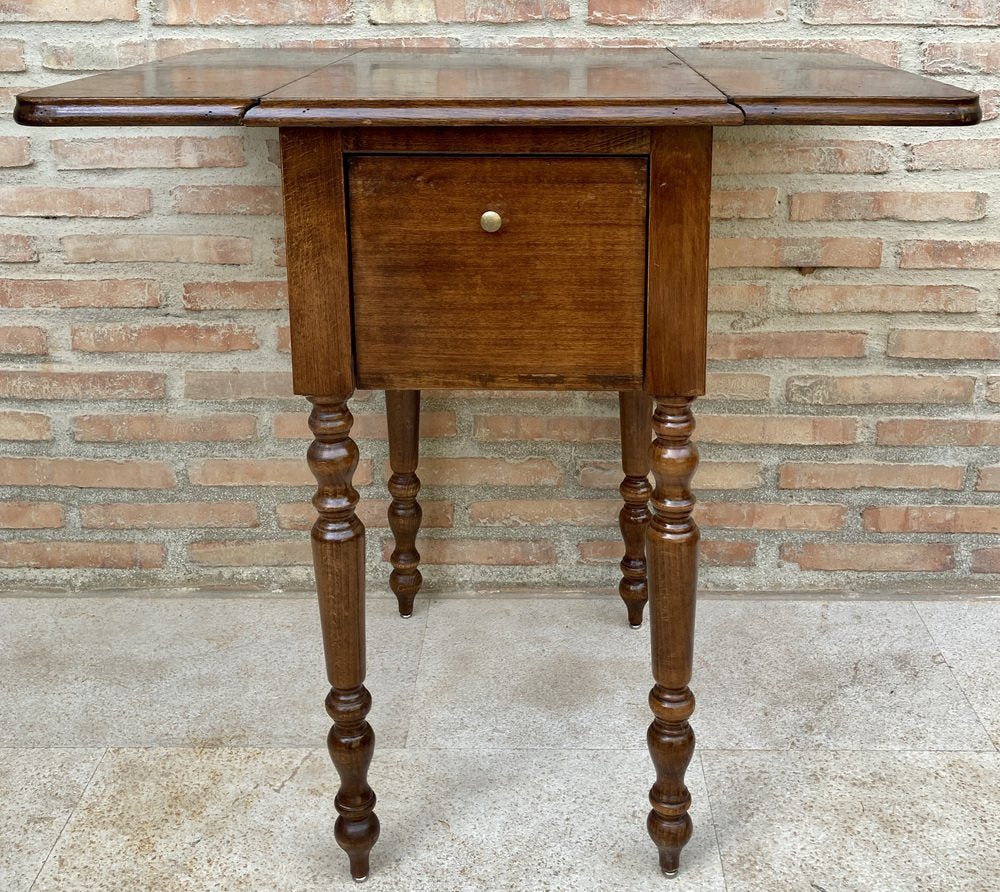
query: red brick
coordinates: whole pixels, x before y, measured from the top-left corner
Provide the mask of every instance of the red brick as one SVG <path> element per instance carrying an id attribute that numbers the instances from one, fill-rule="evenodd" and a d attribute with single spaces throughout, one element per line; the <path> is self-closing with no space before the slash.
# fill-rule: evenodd
<path id="1" fill-rule="evenodd" d="M 258 372 L 186 371 L 185 376 L 185 388 L 184 397 L 188 399 L 215 400 L 252 399 L 303 399 L 293 394 L 291 376 L 290 372 Z"/>
<path id="2" fill-rule="evenodd" d="M 556 525 L 563 526 L 596 526 L 609 527 L 617 524 L 621 503 L 616 499 L 578 499 L 511 500 L 475 501 L 469 504 L 469 519 L 472 524 L 507 527 Z"/>
<path id="3" fill-rule="evenodd" d="M 996 42 L 957 42 L 929 43 L 925 45 L 922 54 L 923 70 L 929 74 L 940 75 L 971 74 L 1000 74 L 1000 46 Z"/>
<path id="4" fill-rule="evenodd" d="M 63 508 L 59 503 L 45 502 L 17 502 L 8 501 L 0 503 L 0 528 L 7 529 L 30 529 L 61 528 L 64 524 Z"/>
<path id="5" fill-rule="evenodd" d="M 916 25 L 1000 25 L 996 3 L 991 0 L 965 0 L 958 4 L 950 0 L 926 0 L 914 4 L 900 3 L 896 0 L 806 0 L 803 12 L 803 21 L 808 24 L 887 24 L 892 23 Z"/>
<path id="6" fill-rule="evenodd" d="M 969 221 L 981 219 L 985 215 L 988 195 L 982 192 L 809 192 L 789 195 L 789 218 L 794 221 L 870 221 L 874 220 L 931 221 Z"/>
<path id="7" fill-rule="evenodd" d="M 954 405 L 971 404 L 975 389 L 975 378 L 955 375 L 921 375 L 875 375 L 839 376 L 825 375 L 793 376 L 786 382 L 786 397 L 789 402 L 813 405 L 861 405 L 914 403 Z"/>
<path id="8" fill-rule="evenodd" d="M 987 378 L 986 397 L 987 401 L 993 403 L 1000 403 L 1000 377 L 994 377 L 992 376 Z"/>
<path id="9" fill-rule="evenodd" d="M 1000 242 L 980 242 L 937 240 L 922 240 L 902 242 L 899 265 L 901 269 L 1000 269 Z"/>
<path id="10" fill-rule="evenodd" d="M 294 24 L 315 25 L 348 23 L 352 19 L 348 0 L 162 0 L 157 21 L 170 25 L 208 25 L 219 24 L 242 25 L 273 25 Z"/>
<path id="11" fill-rule="evenodd" d="M 277 506 L 278 525 L 283 529 L 296 530 L 310 530 L 318 516 L 314 506 L 308 502 L 282 504 Z M 454 505 L 451 501 L 426 500 L 420 499 L 422 512 L 421 529 L 436 528 L 449 528 L 453 526 Z M 388 528 L 387 510 L 390 501 L 362 499 L 357 506 L 357 513 L 366 528 Z"/>
<path id="12" fill-rule="evenodd" d="M 0 441 L 6 440 L 17 441 L 39 441 L 52 439 L 51 422 L 49 416 L 39 413 L 12 410 L 8 411 L 0 411 Z"/>
<path id="13" fill-rule="evenodd" d="M 701 502 L 696 505 L 695 516 L 698 522 L 708 527 L 783 530 L 831 531 L 843 528 L 847 513 L 847 506 L 828 504 L 801 504 L 756 502 L 746 503 Z"/>
<path id="14" fill-rule="evenodd" d="M 782 49 L 803 50 L 811 52 L 830 52 L 849 53 L 875 62 L 893 67 L 900 67 L 900 45 L 898 41 L 849 38 L 851 39 L 777 39 L 755 40 L 723 40 L 701 41 L 698 46 L 712 48 L 757 49 Z"/>
<path id="15" fill-rule="evenodd" d="M 284 310 L 288 307 L 286 282 L 280 281 L 230 281 L 228 282 L 189 282 L 184 285 L 183 301 L 186 309 L 193 311 L 218 310 Z"/>
<path id="16" fill-rule="evenodd" d="M 119 21 L 136 21 L 138 17 L 136 7 L 136 0 L 61 0 L 57 3 L 50 0 L 5 0 L 0 6 L 0 22 L 96 22 L 112 20 Z"/>
<path id="17" fill-rule="evenodd" d="M 23 167 L 31 164 L 30 145 L 28 138 L 20 136 L 0 136 L 0 168 L 7 167 Z"/>
<path id="18" fill-rule="evenodd" d="M 767 375 L 713 372 L 707 375 L 707 398 L 746 401 L 765 401 L 769 398 L 770 384 L 770 379 Z"/>
<path id="19" fill-rule="evenodd" d="M 995 169 L 1000 166 L 1000 139 L 987 139 L 966 138 L 962 139 L 939 139 L 911 146 L 906 166 L 908 170 L 934 170 Z"/>
<path id="20" fill-rule="evenodd" d="M 767 238 L 726 237 L 712 239 L 710 249 L 710 264 L 711 268 L 754 267 L 775 268 L 784 267 L 807 268 L 837 267 L 876 268 L 881 265 L 882 243 L 880 239 L 849 237 L 773 237 Z"/>
<path id="21" fill-rule="evenodd" d="M 1000 466 L 996 465 L 980 468 L 976 489 L 980 491 L 1000 492 Z"/>
<path id="22" fill-rule="evenodd" d="M 38 261 L 38 257 L 35 238 L 27 235 L 7 233 L 0 233 L 0 262 L 7 263 L 32 263 Z"/>
<path id="23" fill-rule="evenodd" d="M 896 446 L 1000 446 L 1000 420 L 954 419 L 949 420 L 914 418 L 910 419 L 890 419 L 878 421 L 876 428 L 876 445 Z"/>
<path id="24" fill-rule="evenodd" d="M 823 174 L 886 173 L 892 162 L 894 151 L 890 144 L 869 140 L 827 140 L 792 140 L 747 142 L 737 141 L 716 141 L 713 151 L 713 173 L 717 175 L 790 173 Z"/>
<path id="25" fill-rule="evenodd" d="M 472 539 L 452 540 L 423 538 L 418 545 L 422 564 L 429 565 L 525 566 L 555 565 L 556 557 L 553 546 L 547 541 L 528 541 L 485 539 Z M 394 546 L 390 539 L 383 543 L 383 559 L 387 561 Z"/>
<path id="26" fill-rule="evenodd" d="M 56 44 L 45 41 L 41 45 L 42 67 L 50 70 L 67 71 L 101 71 L 121 68 L 167 58 L 182 53 L 206 49 L 236 48 L 239 43 L 233 40 L 189 38 L 170 38 L 161 40 L 125 41 L 117 43 L 96 42 L 86 43 Z"/>
<path id="27" fill-rule="evenodd" d="M 82 526 L 86 529 L 188 529 L 258 527 L 257 507 L 249 503 L 203 502 L 171 502 L 167 503 L 112 503 L 83 505 L 80 509 Z"/>
<path id="28" fill-rule="evenodd" d="M 699 544 L 699 562 L 701 566 L 730 566 L 753 567 L 757 548 L 756 543 L 742 540 L 719 540 L 702 538 Z M 587 541 L 579 544 L 579 562 L 585 564 L 619 563 L 623 555 L 623 546 L 620 539 L 605 541 Z"/>
<path id="29" fill-rule="evenodd" d="M 783 21 L 787 16 L 787 1 L 766 2 L 762 0 L 589 0 L 588 23 L 599 25 L 618 25 L 639 22 L 649 22 L 677 24 Z"/>
<path id="30" fill-rule="evenodd" d="M 418 468 L 420 478 L 425 486 L 472 486 L 481 485 L 504 486 L 555 486 L 561 483 L 562 475 L 554 463 L 546 459 L 531 458 L 523 460 L 513 460 L 498 458 L 421 458 Z"/>
<path id="31" fill-rule="evenodd" d="M 249 440 L 255 437 L 257 421 L 255 416 L 247 414 L 227 414 L 189 415 L 148 413 L 143 414 L 82 415 L 72 418 L 74 440 L 78 442 L 211 442 Z"/>
<path id="32" fill-rule="evenodd" d="M 282 199 L 280 187 L 248 185 L 249 186 L 232 185 L 218 186 L 199 185 L 175 187 L 171 192 L 174 213 L 201 214 L 278 215 L 282 214 Z"/>
<path id="33" fill-rule="evenodd" d="M 291 339 L 290 326 L 279 326 L 276 330 L 276 348 L 278 352 L 291 353 Z"/>
<path id="34" fill-rule="evenodd" d="M 710 284 L 709 289 L 708 307 L 711 312 L 728 312 L 762 314 L 766 313 L 768 292 L 766 286 L 746 283 L 736 284 Z"/>
<path id="35" fill-rule="evenodd" d="M 210 486 L 316 486 L 316 481 L 304 458 L 222 459 L 203 459 L 192 462 L 189 466 L 188 477 L 192 484 Z M 356 486 L 372 483 L 372 468 L 370 460 L 361 460 L 352 480 Z"/>
<path id="36" fill-rule="evenodd" d="M 865 530 L 877 532 L 922 532 L 943 533 L 1000 534 L 1000 506 L 965 505 L 961 506 L 905 506 L 871 507 L 865 509 L 862 515 Z"/>
<path id="37" fill-rule="evenodd" d="M 699 465 L 696 473 L 694 486 L 699 490 L 751 489 L 760 485 L 760 462 L 732 462 L 702 461 Z M 578 480 L 580 485 L 585 488 L 610 490 L 616 492 L 623 478 L 623 473 L 619 462 L 601 461 L 588 461 L 581 464 Z"/>
<path id="38" fill-rule="evenodd" d="M 34 326 L 0 326 L 0 354 L 29 356 L 36 355 L 44 355 L 48 353 L 46 333 L 44 329 Z"/>
<path id="39" fill-rule="evenodd" d="M 148 214 L 151 208 L 151 194 L 149 189 L 125 187 L 110 188 L 82 187 L 75 188 L 21 185 L 13 186 L 0 186 L 0 215 L 39 217 L 77 217 L 132 218 Z"/>
<path id="40" fill-rule="evenodd" d="M 76 350 L 90 352 L 223 352 L 257 349 L 259 345 L 254 328 L 230 324 L 200 325 L 180 323 L 156 325 L 76 325 L 71 327 L 72 347 Z"/>
<path id="41" fill-rule="evenodd" d="M 52 569 L 52 568 L 146 570 L 163 568 L 167 552 L 163 545 L 119 542 L 77 542 L 60 539 L 34 542 L 20 541 L 0 543 L 0 567 L 15 568 Z"/>
<path id="42" fill-rule="evenodd" d="M 12 399 L 68 400 L 109 399 L 163 399 L 166 395 L 166 376 L 162 373 L 126 371 L 56 372 L 34 371 L 0 371 L 0 397 Z"/>
<path id="43" fill-rule="evenodd" d="M 996 574 L 1000 573 L 1000 547 L 995 548 L 990 548 L 974 549 L 972 553 L 972 571 L 978 573 L 987 573 Z"/>
<path id="44" fill-rule="evenodd" d="M 176 484 L 174 471 L 167 463 L 155 461 L 77 459 L 40 457 L 18 458 L 0 458 L 0 484 L 19 486 L 41 486 L 95 488 L 160 489 L 173 488 Z"/>
<path id="45" fill-rule="evenodd" d="M 713 217 L 719 219 L 761 219 L 773 217 L 777 211 L 777 188 L 762 188 L 749 190 L 713 190 L 711 194 L 711 212 Z"/>
<path id="46" fill-rule="evenodd" d="M 604 442 L 617 441 L 620 436 L 619 422 L 617 418 L 598 418 L 575 416 L 510 416 L 476 415 L 474 419 L 474 437 L 483 440 L 550 440 L 562 442 Z"/>
<path id="47" fill-rule="evenodd" d="M 899 329 L 890 332 L 886 354 L 894 357 L 957 360 L 1000 360 L 1000 331 Z"/>
<path id="48" fill-rule="evenodd" d="M 696 419 L 695 438 L 702 442 L 740 444 L 804 445 L 838 445 L 855 443 L 857 435 L 857 419 L 833 416 L 770 416 L 725 414 L 721 415 L 702 415 Z"/>
<path id="49" fill-rule="evenodd" d="M 159 287 L 155 281 L 146 279 L 75 280 L 18 279 L 0 279 L 0 307 L 13 308 L 137 308 L 159 307 Z"/>
<path id="50" fill-rule="evenodd" d="M 278 45 L 283 48 L 298 49 L 323 48 L 327 49 L 350 48 L 354 49 L 371 48 L 388 48 L 403 49 L 427 47 L 432 48 L 440 48 L 457 47 L 462 43 L 458 37 L 435 36 L 398 36 L 396 37 L 348 37 L 338 38 L 281 40 Z M 488 41 L 484 41 L 483 46 L 493 45 Z"/>
<path id="51" fill-rule="evenodd" d="M 457 421 L 455 413 L 451 411 L 439 411 L 425 412 L 420 413 L 420 438 L 452 437 L 457 434 Z M 277 439 L 287 439 L 312 440 L 312 435 L 308 426 L 308 412 L 303 411 L 298 413 L 279 413 L 274 416 L 274 434 Z M 371 415 L 355 415 L 351 435 L 355 439 L 387 439 L 388 435 L 386 416 L 380 413 Z"/>
<path id="52" fill-rule="evenodd" d="M 866 334 L 861 332 L 799 331 L 782 332 L 714 333 L 708 336 L 708 355 L 710 359 L 725 360 L 737 360 L 771 358 L 834 358 L 863 357 L 865 353 Z"/>
<path id="53" fill-rule="evenodd" d="M 127 262 L 205 263 L 210 264 L 244 264 L 252 261 L 252 239 L 245 237 L 198 235 L 145 234 L 137 235 L 93 235 L 66 236 L 60 239 L 68 263 Z"/>
<path id="54" fill-rule="evenodd" d="M 939 544 L 893 544 L 843 543 L 829 544 L 807 543 L 800 545 L 782 545 L 780 551 L 781 560 L 797 564 L 802 570 L 827 571 L 882 572 L 938 572 L 955 569 L 954 546 Z"/>
<path id="55" fill-rule="evenodd" d="M 145 137 L 103 137 L 87 139 L 53 139 L 50 143 L 57 169 L 179 168 L 242 167 L 246 165 L 241 137 L 234 136 L 212 137 L 188 137 L 149 136 Z"/>
<path id="56" fill-rule="evenodd" d="M 208 541 L 195 541 L 188 544 L 188 558 L 192 564 L 204 566 L 225 566 L 258 567 L 308 565 L 312 564 L 311 544 L 308 536 L 301 536 L 295 539 L 280 540 Z"/>
<path id="57" fill-rule="evenodd" d="M 851 284 L 847 285 L 805 285 L 789 290 L 789 299 L 792 310 L 801 313 L 884 313 L 931 312 L 966 313 L 976 312 L 979 292 L 976 288 L 958 285 L 932 285 Z"/>
<path id="58" fill-rule="evenodd" d="M 927 464 L 796 462 L 786 462 L 779 467 L 779 489 L 855 489 L 859 488 L 960 490 L 963 486 L 965 467 Z"/>
<path id="59" fill-rule="evenodd" d="M 26 70 L 24 55 L 24 40 L 0 39 L 0 71 L 11 72 L 18 72 Z"/>
<path id="60" fill-rule="evenodd" d="M 274 265 L 279 268 L 285 268 L 287 265 L 286 246 L 283 238 L 272 238 L 273 254 Z"/>

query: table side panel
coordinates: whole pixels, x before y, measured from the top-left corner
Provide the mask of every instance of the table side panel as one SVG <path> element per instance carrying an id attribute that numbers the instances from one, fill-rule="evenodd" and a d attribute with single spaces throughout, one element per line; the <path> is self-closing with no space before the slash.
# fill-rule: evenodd
<path id="1" fill-rule="evenodd" d="M 580 389 L 633 389 L 641 386 L 643 366 L 647 160 L 642 156 L 498 156 L 354 155 L 347 162 L 358 383 L 360 387 L 400 389 L 482 387 Z M 479 219 L 487 209 L 499 213 L 504 223 L 498 232 L 484 232 Z"/>

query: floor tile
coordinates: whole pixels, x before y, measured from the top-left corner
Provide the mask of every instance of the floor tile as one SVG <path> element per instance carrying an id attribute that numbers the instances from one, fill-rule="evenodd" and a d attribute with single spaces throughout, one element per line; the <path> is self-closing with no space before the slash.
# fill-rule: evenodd
<path id="1" fill-rule="evenodd" d="M 559 892 L 664 890 L 664 882 L 645 830 L 646 787 L 651 770 L 643 754 L 582 751 L 470 751 L 383 750 L 377 753 L 369 776 L 378 794 L 382 834 L 372 856 L 372 875 L 366 888 L 377 890 Z M 334 772 L 322 750 L 212 748 L 208 749 L 126 749 L 110 751 L 32 892 L 59 892 L 152 889 L 162 892 L 211 889 L 301 892 L 357 888 L 347 877 L 347 860 L 332 841 Z M 696 833 L 685 852 L 681 877 L 670 890 L 724 890 L 721 867 L 698 763 L 690 771 Z"/>
<path id="2" fill-rule="evenodd" d="M 310 745 L 324 740 L 330 724 L 322 705 L 328 688 L 324 671 L 317 609 L 312 599 L 155 599 L 87 598 L 15 599 L 0 599 L 0 648 L 6 657 L 4 683 L 0 688 L 0 745 Z M 410 620 L 402 620 L 388 601 L 378 601 L 368 612 L 369 687 L 375 700 L 371 718 L 381 744 L 403 744 L 427 612 L 419 609 Z"/>
<path id="3" fill-rule="evenodd" d="M 409 739 L 409 745 L 465 748 L 498 747 L 577 747 L 599 749 L 645 749 L 645 731 L 651 719 L 646 699 L 651 684 L 648 629 L 629 629 L 621 602 L 607 599 L 438 601 L 431 604 Z"/>
<path id="4" fill-rule="evenodd" d="M 995 746 L 1000 748 L 1000 601 L 966 603 L 941 603 L 919 602 L 915 605 L 936 643 L 941 649 L 958 683 L 987 729 Z"/>
<path id="5" fill-rule="evenodd" d="M 8 892 L 27 892 L 86 786 L 103 753 L 103 749 L 5 748 L 0 750 L 0 855 L 0 888 Z"/>
<path id="6" fill-rule="evenodd" d="M 729 749 L 890 749 L 993 750 L 989 737 L 956 682 L 941 653 L 910 602 L 796 602 L 759 600 L 705 601 L 700 606 L 693 687 L 699 705 L 692 721 L 702 747 Z"/>
<path id="7" fill-rule="evenodd" d="M 993 753 L 908 753 L 702 752 L 729 892 L 786 892 L 792 890 L 907 892 L 989 892 L 996 889 L 1000 866 L 996 829 L 1000 806 L 1000 755 Z"/>

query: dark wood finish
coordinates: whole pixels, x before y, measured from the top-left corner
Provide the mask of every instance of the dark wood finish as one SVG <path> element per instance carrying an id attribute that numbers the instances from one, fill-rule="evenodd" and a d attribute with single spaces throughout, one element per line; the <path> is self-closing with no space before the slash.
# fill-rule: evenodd
<path id="1" fill-rule="evenodd" d="M 631 389 L 641 386 L 645 287 L 646 161 L 640 157 L 518 157 L 364 156 L 350 156 L 348 173 L 357 379 L 362 388 L 395 389 L 484 387 L 582 389 Z M 489 209 L 500 213 L 504 223 L 498 232 L 484 232 L 479 217 Z"/>
<path id="2" fill-rule="evenodd" d="M 870 124 L 917 125 L 975 124 L 981 117 L 978 96 L 972 92 L 847 54 L 774 49 L 764 50 L 709 48 L 684 48 L 671 51 L 711 82 L 742 110 L 747 124 L 820 124 L 859 125 Z"/>
<path id="3" fill-rule="evenodd" d="M 654 718 L 646 736 L 657 779 L 650 791 L 651 809 L 646 826 L 658 850 L 661 869 L 669 875 L 677 874 L 680 851 L 692 835 L 692 823 L 688 814 L 691 798 L 683 778 L 694 751 L 695 738 L 688 721 L 696 705 L 689 687 L 693 661 L 695 602 L 699 530 L 691 515 L 695 500 L 689 487 L 698 462 L 697 450 L 691 441 L 694 425 L 689 398 L 657 397 L 652 422 L 655 437 L 650 449 L 650 462 L 655 483 L 652 499 L 652 517 L 647 530 L 647 549 L 651 643 L 654 684 L 648 699 Z"/>
<path id="4" fill-rule="evenodd" d="M 356 128 L 344 130 L 344 151 L 351 153 L 410 153 L 488 155 L 505 154 L 538 155 L 594 154 L 599 155 L 620 154 L 647 155 L 650 143 L 649 129 L 640 127 L 477 127 L 471 126 L 462 128 L 446 127 L 393 128 Z"/>
<path id="5" fill-rule="evenodd" d="M 326 65 L 351 55 L 357 50 L 287 49 L 211 49 L 187 53 L 137 66 L 91 76 L 21 94 L 17 99 L 15 118 L 19 123 L 37 125 L 230 125 L 242 123 L 245 112 L 269 92 Z"/>
<path id="6" fill-rule="evenodd" d="M 308 463 L 319 485 L 312 502 L 319 513 L 311 534 L 327 673 L 331 688 L 326 700 L 326 709 L 333 722 L 327 741 L 329 752 L 342 782 L 335 803 L 339 816 L 334 827 L 337 843 L 348 853 L 352 877 L 363 880 L 369 874 L 369 854 L 379 836 L 379 822 L 374 813 L 376 797 L 366 779 L 374 748 L 374 734 L 366 719 L 372 700 L 365 686 L 365 528 L 354 512 L 359 498 L 351 482 L 358 463 L 358 448 L 350 436 L 353 419 L 347 407 L 348 392 L 341 396 L 311 397 L 313 408 L 309 421 L 314 440 L 308 451 Z"/>
<path id="7" fill-rule="evenodd" d="M 619 524 L 625 547 L 625 554 L 620 564 L 622 575 L 619 585 L 619 593 L 626 606 L 629 625 L 636 629 L 641 626 L 643 613 L 647 600 L 646 531 L 650 518 L 648 503 L 652 490 L 648 478 L 651 435 L 651 399 L 642 391 L 625 391 L 619 393 L 619 409 L 623 479 L 619 490 L 625 503 L 619 514 Z"/>
<path id="8" fill-rule="evenodd" d="M 354 392 L 354 379 L 350 288 L 343 161 L 340 131 L 281 129 L 280 134 L 284 203 L 289 306 L 294 392 L 305 395 Z"/>
<path id="9" fill-rule="evenodd" d="M 395 546 L 390 558 L 393 569 L 390 575 L 390 587 L 396 596 L 401 617 L 411 617 L 413 610 L 413 604 L 422 582 L 422 576 L 418 568 L 420 557 L 415 544 L 422 517 L 422 511 L 417 498 L 421 484 L 416 472 L 418 460 L 419 434 L 420 390 L 406 390 L 385 392 L 391 474 L 387 485 L 392 498 L 388 511 L 388 521 L 394 536 Z"/>
<path id="10" fill-rule="evenodd" d="M 712 130 L 692 127 L 680 129 L 657 128 L 652 131 L 650 165 L 645 389 L 650 394 L 701 395 L 705 392 Z"/>
<path id="11" fill-rule="evenodd" d="M 264 96 L 245 116 L 246 123 L 273 126 L 530 125 L 639 125 L 660 123 L 725 125 L 742 123 L 742 114 L 725 100 L 721 93 L 673 55 L 661 49 L 503 49 L 459 48 L 412 51 L 370 49 L 325 67 Z"/>

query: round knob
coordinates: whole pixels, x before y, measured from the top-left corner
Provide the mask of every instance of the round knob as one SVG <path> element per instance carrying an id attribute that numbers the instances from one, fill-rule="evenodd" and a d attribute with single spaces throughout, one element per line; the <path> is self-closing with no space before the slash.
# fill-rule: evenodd
<path id="1" fill-rule="evenodd" d="M 482 214 L 480 221 L 480 225 L 484 231 L 491 233 L 498 231 L 502 225 L 502 218 L 496 211 L 487 211 Z"/>

